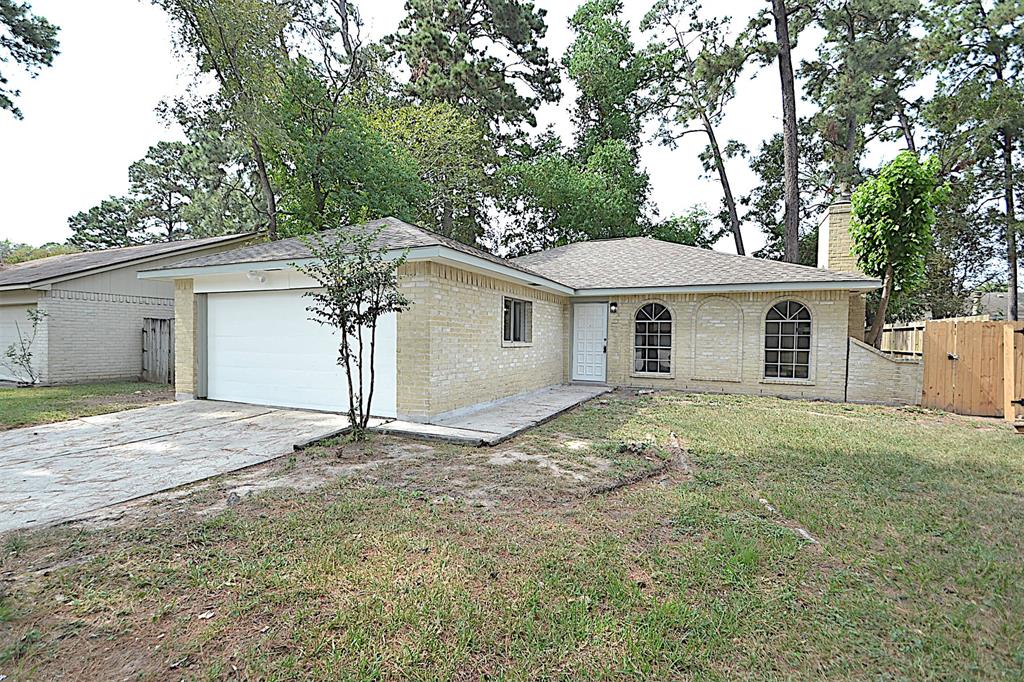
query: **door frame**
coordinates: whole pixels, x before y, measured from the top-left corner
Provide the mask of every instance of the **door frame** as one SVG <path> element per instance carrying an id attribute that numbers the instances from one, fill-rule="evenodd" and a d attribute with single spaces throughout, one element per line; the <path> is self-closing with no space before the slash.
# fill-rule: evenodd
<path id="1" fill-rule="evenodd" d="M 572 305 L 571 326 L 570 332 L 571 336 L 570 351 L 570 367 L 569 378 L 571 382 L 602 384 L 607 383 L 608 373 L 608 361 L 609 319 L 610 313 L 608 300 L 598 300 L 596 301 L 574 301 Z M 605 342 L 603 358 L 603 376 L 600 380 L 592 379 L 580 379 L 575 376 L 576 360 L 576 332 L 577 317 L 576 312 L 577 306 L 587 306 L 590 305 L 604 306 L 604 330 Z"/>

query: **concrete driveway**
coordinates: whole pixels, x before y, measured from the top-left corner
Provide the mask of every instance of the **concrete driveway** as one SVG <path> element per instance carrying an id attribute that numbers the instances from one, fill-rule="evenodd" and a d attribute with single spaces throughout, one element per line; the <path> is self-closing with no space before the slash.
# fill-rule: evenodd
<path id="1" fill-rule="evenodd" d="M 340 415 L 207 401 L 189 401 L 0 432 L 0 531 L 65 520 L 99 508 L 249 466 L 291 452 L 294 444 L 341 430 L 349 424 L 346 417 Z"/>

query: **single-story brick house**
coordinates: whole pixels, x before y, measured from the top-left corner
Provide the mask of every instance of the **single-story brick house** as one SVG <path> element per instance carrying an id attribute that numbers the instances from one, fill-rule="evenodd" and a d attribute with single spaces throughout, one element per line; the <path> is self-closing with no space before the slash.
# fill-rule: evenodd
<path id="1" fill-rule="evenodd" d="M 378 332 L 374 415 L 422 421 L 550 385 L 577 382 L 838 400 L 847 399 L 849 339 L 863 337 L 864 294 L 880 283 L 863 275 L 726 254 L 644 238 L 583 242 L 515 259 L 504 259 L 392 218 L 346 229 L 379 230 L 379 244 L 408 257 L 400 272 L 400 287 L 413 303 L 407 311 L 382 320 Z M 294 268 L 311 256 L 302 239 L 285 239 L 194 258 L 171 267 L 142 272 L 139 277 L 174 281 L 176 300 L 176 391 L 181 399 L 200 398 L 338 411 L 346 408 L 343 372 L 336 364 L 337 343 L 332 332 L 308 320 L 304 294 L 314 283 Z M 849 252 L 848 209 L 833 212 L 833 233 Z"/>
<path id="2" fill-rule="evenodd" d="M 144 318 L 173 319 L 173 283 L 138 279 L 139 270 L 169 265 L 199 255 L 235 247 L 252 239 L 252 235 L 234 235 L 204 239 L 170 242 L 54 256 L 0 267 L 0 355 L 23 334 L 31 330 L 27 312 L 36 309 L 45 313 L 33 347 L 33 366 L 42 384 L 62 384 L 139 378 L 142 362 L 141 330 Z M 25 377 L 0 364 L 0 381 L 25 381 Z"/>

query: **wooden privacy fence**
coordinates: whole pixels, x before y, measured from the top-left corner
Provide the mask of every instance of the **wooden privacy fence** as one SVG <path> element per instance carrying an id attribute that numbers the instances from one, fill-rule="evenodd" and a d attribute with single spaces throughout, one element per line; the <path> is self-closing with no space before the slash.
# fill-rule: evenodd
<path id="1" fill-rule="evenodd" d="M 157 383 L 174 384 L 174 321 L 170 319 L 144 318 L 142 332 L 142 380 Z"/>
<path id="2" fill-rule="evenodd" d="M 1020 399 L 1024 399 L 1024 322 L 1004 322 L 949 320 L 928 321 L 923 332 L 922 346 L 924 369 L 922 406 L 968 415 L 1004 417 L 1008 421 L 1016 421 L 1021 413 Z"/>
<path id="3" fill-rule="evenodd" d="M 930 321 L 921 320 L 912 322 L 886 324 L 883 328 L 880 350 L 889 354 L 906 357 L 921 357 L 923 353 L 923 339 L 926 326 Z M 989 321 L 989 315 L 977 315 L 952 318 L 937 321 L 947 322 L 974 321 Z"/>

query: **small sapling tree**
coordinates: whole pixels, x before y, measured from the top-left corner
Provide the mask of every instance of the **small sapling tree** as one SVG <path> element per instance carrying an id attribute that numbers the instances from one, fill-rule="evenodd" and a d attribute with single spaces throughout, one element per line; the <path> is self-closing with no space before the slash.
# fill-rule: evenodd
<path id="1" fill-rule="evenodd" d="M 8 346 L 0 360 L 0 365 L 6 368 L 16 376 L 19 382 L 24 385 L 35 385 L 40 380 L 33 364 L 33 348 L 38 332 L 39 326 L 48 313 L 37 308 L 32 308 L 27 311 L 30 331 L 23 332 L 21 326 L 15 321 L 17 340 Z"/>
<path id="2" fill-rule="evenodd" d="M 894 291 L 911 291 L 923 281 L 925 270 L 925 257 L 930 247 L 935 215 L 934 209 L 946 196 L 947 188 L 937 182 L 938 162 L 934 157 L 921 164 L 915 153 L 904 151 L 882 168 L 878 175 L 859 186 L 852 196 L 851 234 L 854 254 L 862 271 L 869 276 L 881 278 L 883 283 L 879 304 L 866 340 L 875 347 L 879 347 L 888 305 Z"/>
<path id="3" fill-rule="evenodd" d="M 376 245 L 381 230 L 356 230 L 336 230 L 307 237 L 306 241 L 312 256 L 312 262 L 296 265 L 297 269 L 317 282 L 320 288 L 305 293 L 314 302 L 307 308 L 311 320 L 337 330 L 339 335 L 338 364 L 344 368 L 347 380 L 349 415 L 353 440 L 360 440 L 365 437 L 371 413 L 375 379 L 374 363 L 378 321 L 385 315 L 406 310 L 411 303 L 398 289 L 398 270 L 407 258 L 404 254 L 396 258 L 390 257 L 388 248 Z"/>

